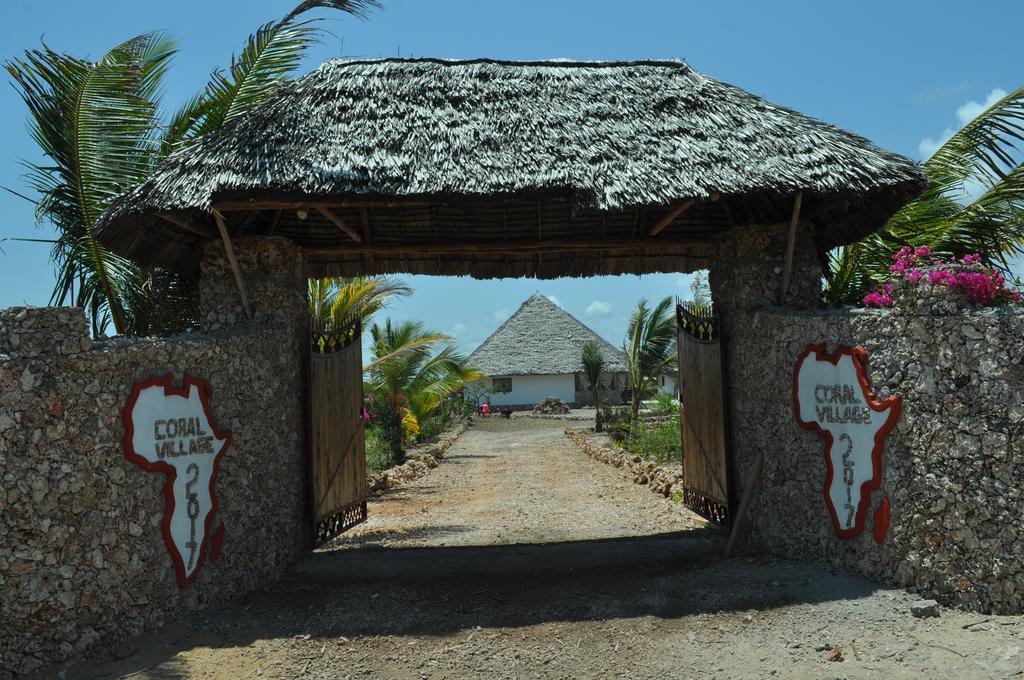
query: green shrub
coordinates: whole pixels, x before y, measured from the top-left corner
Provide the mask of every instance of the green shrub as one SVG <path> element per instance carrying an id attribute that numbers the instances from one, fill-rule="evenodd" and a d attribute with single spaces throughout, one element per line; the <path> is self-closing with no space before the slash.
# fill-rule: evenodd
<path id="1" fill-rule="evenodd" d="M 666 463 L 680 460 L 681 438 L 678 419 L 673 418 L 660 421 L 646 421 L 641 419 L 632 432 L 628 421 L 615 421 L 609 428 L 609 432 L 618 445 L 633 453 L 639 454 L 645 458 L 660 463 Z"/>
<path id="2" fill-rule="evenodd" d="M 672 396 L 667 394 L 659 393 L 654 396 L 654 400 L 657 404 L 657 409 L 661 411 L 665 411 L 673 413 L 679 413 L 679 404 L 675 402 Z"/>
<path id="3" fill-rule="evenodd" d="M 365 429 L 365 453 L 367 469 L 372 473 L 378 473 L 384 471 L 392 465 L 392 456 L 387 435 L 380 427 L 370 427 Z"/>

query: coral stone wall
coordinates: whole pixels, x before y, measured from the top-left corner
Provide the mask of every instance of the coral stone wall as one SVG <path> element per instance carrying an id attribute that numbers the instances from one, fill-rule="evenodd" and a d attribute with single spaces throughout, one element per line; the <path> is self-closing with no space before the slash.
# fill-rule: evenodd
<path id="1" fill-rule="evenodd" d="M 778 244 L 748 242 L 752 246 L 738 260 L 721 259 L 711 271 L 712 290 L 723 318 L 736 489 L 745 489 L 757 452 L 763 452 L 766 464 L 750 510 L 748 529 L 752 544 L 797 558 L 813 557 L 891 583 L 912 587 L 941 601 L 987 612 L 1024 612 L 1024 315 L 1011 309 L 955 311 L 945 300 L 927 300 L 916 306 L 901 305 L 892 310 L 801 311 L 771 305 L 781 255 Z M 850 541 L 836 538 L 823 495 L 826 471 L 823 440 L 796 425 L 792 400 L 793 369 L 797 358 L 808 343 L 862 345 L 869 353 L 871 382 L 880 399 L 895 393 L 903 395 L 903 416 L 885 444 L 883 486 L 872 494 L 872 511 L 888 496 L 892 510 L 889 534 L 881 546 L 871 539 L 872 513 L 868 514 L 866 532 Z M 787 301 L 799 304 L 801 295 L 811 296 L 819 270 L 807 257 L 798 271 L 797 292 Z"/>
<path id="2" fill-rule="evenodd" d="M 309 547 L 304 471 L 303 360 L 305 283 L 300 253 L 285 242 L 245 241 L 236 244 L 258 317 L 246 322 L 234 312 L 239 295 L 215 245 L 207 254 L 202 285 L 203 315 L 212 331 L 153 340 L 89 339 L 83 310 L 63 308 L 11 308 L 0 312 L 0 678 L 110 645 L 201 604 L 229 599 L 272 580 L 288 569 Z M 204 563 L 196 582 L 180 591 L 160 527 L 164 512 L 164 475 L 146 472 L 123 457 L 121 413 L 134 381 L 171 372 L 179 382 L 184 371 L 211 382 L 211 411 L 221 429 L 233 431 L 233 443 L 222 461 L 215 489 L 225 533 L 218 561 Z"/>

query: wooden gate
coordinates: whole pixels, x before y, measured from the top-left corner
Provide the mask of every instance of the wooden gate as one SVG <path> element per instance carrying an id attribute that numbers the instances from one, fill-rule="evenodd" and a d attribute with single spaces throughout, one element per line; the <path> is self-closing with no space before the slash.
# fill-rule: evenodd
<path id="1" fill-rule="evenodd" d="M 684 504 L 699 514 L 716 523 L 729 524 L 731 496 L 726 418 L 726 405 L 723 375 L 719 320 L 712 307 L 677 303 L 679 387 L 681 407 L 680 419 L 683 466 Z"/>
<path id="2" fill-rule="evenodd" d="M 309 459 L 309 480 L 313 527 L 313 543 L 316 547 L 367 519 L 367 499 L 362 380 L 361 325 L 357 319 L 338 328 L 312 327 L 308 367 Z"/>

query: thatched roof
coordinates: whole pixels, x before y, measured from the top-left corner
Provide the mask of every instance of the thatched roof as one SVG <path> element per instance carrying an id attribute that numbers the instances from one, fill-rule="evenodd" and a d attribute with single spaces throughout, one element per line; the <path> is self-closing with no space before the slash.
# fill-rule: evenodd
<path id="1" fill-rule="evenodd" d="M 627 371 L 625 354 L 541 293 L 535 293 L 469 356 L 469 364 L 481 369 L 490 376 L 575 374 L 583 370 L 581 356 L 583 346 L 590 341 L 596 342 L 604 358 L 607 373 Z"/>
<path id="2" fill-rule="evenodd" d="M 795 192 L 804 192 L 804 215 L 814 222 L 820 248 L 853 242 L 877 229 L 924 186 L 920 167 L 857 136 L 703 75 L 681 62 L 521 62 L 388 59 L 372 61 L 331 61 L 283 89 L 268 102 L 195 143 L 174 152 L 148 180 L 119 197 L 99 222 L 99 240 L 139 262 L 195 272 L 201 239 L 216 236 L 209 210 L 222 210 L 231 233 L 272 233 L 289 237 L 305 248 L 313 274 L 385 273 L 467 274 L 480 277 L 577 275 L 692 270 L 707 265 L 707 242 L 729 225 L 787 221 Z M 648 234 L 660 220 L 692 200 L 692 205 L 655 237 Z"/>

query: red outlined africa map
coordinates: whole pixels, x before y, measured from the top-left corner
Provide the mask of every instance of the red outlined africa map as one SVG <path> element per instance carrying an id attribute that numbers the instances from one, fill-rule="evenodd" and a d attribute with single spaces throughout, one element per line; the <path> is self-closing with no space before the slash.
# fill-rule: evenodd
<path id="1" fill-rule="evenodd" d="M 133 386 L 129 400 L 122 413 L 124 432 L 122 446 L 126 458 L 149 472 L 160 472 L 165 475 L 164 494 L 166 506 L 162 527 L 164 539 L 175 569 L 178 586 L 183 588 L 195 579 L 209 543 L 212 560 L 217 557 L 223 524 L 211 536 L 211 526 L 217 507 L 215 484 L 219 465 L 231 442 L 231 433 L 219 431 L 210 411 L 209 400 L 212 390 L 207 382 L 185 374 L 181 388 L 175 388 L 172 376 L 152 377 Z"/>
<path id="2" fill-rule="evenodd" d="M 867 352 L 861 347 L 838 346 L 833 354 L 827 353 L 825 344 L 809 345 L 798 358 L 794 370 L 793 394 L 796 420 L 802 428 L 815 432 L 825 441 L 826 478 L 823 493 L 838 537 L 851 538 L 863 532 L 867 513 L 871 504 L 871 492 L 880 487 L 882 478 L 882 459 L 885 439 L 897 423 L 901 413 L 902 399 L 897 394 L 879 402 L 871 388 L 867 373 Z M 882 542 L 888 526 L 888 499 L 884 499 L 875 516 L 875 541 Z"/>

